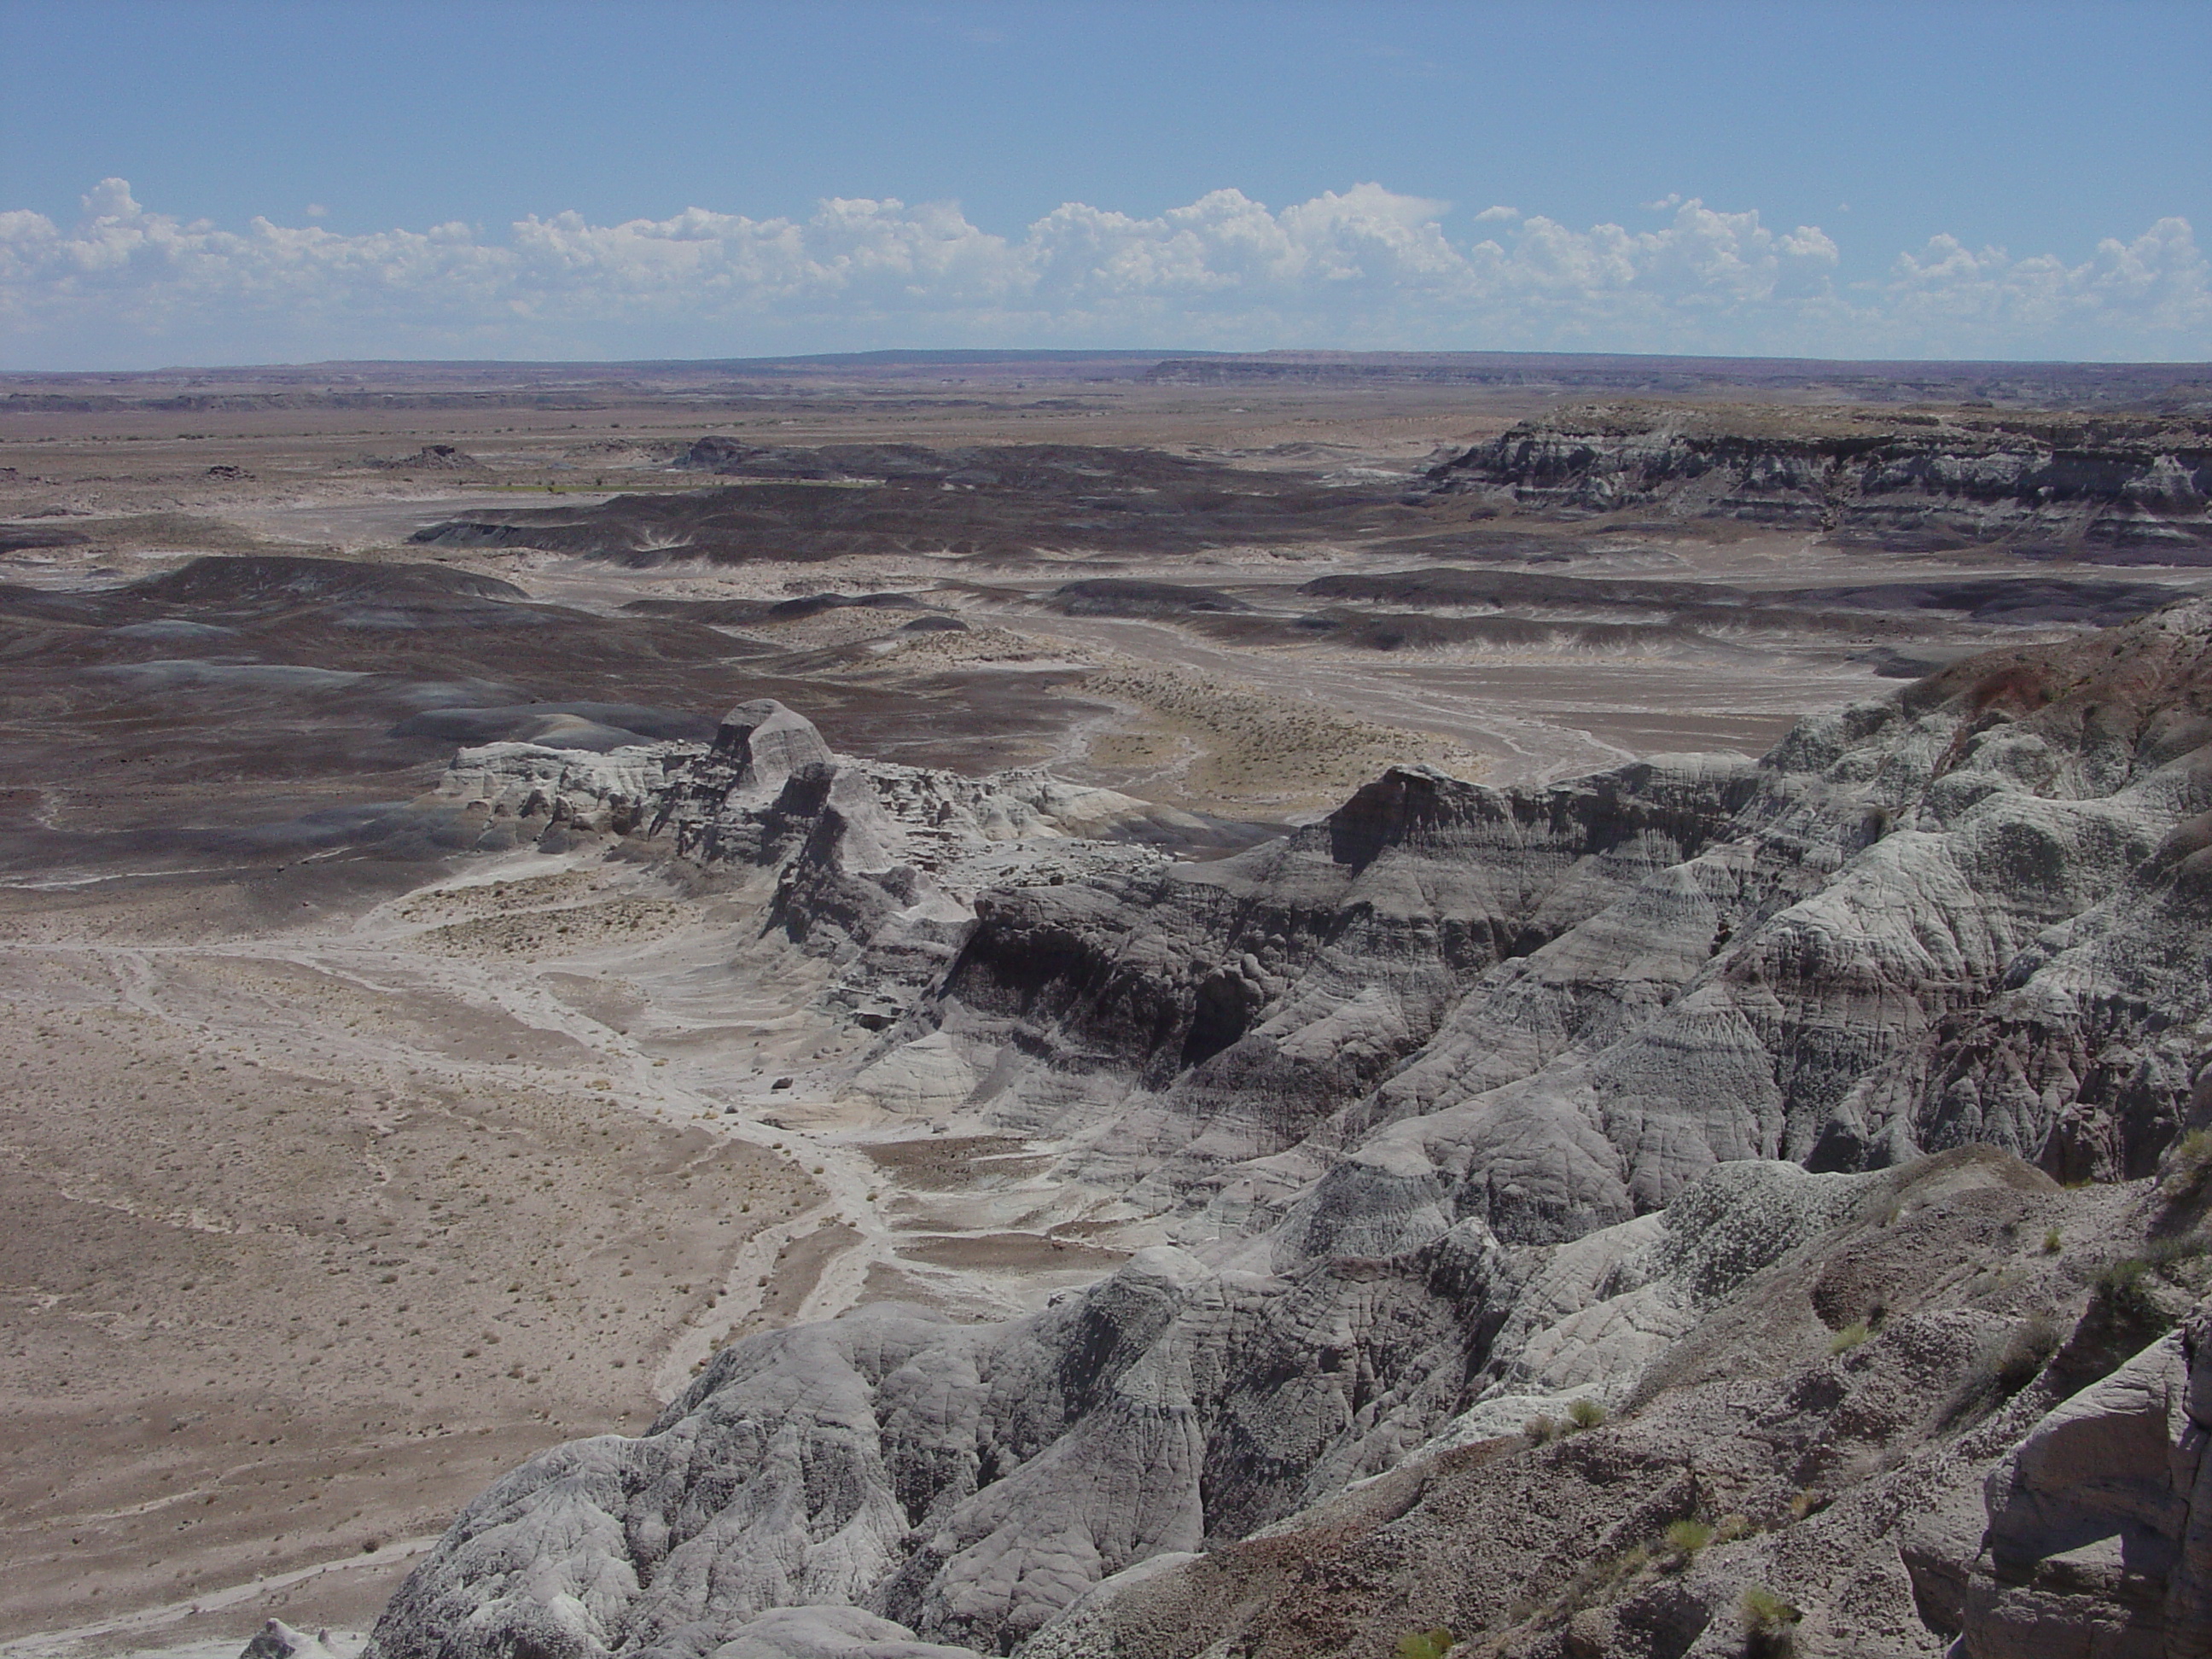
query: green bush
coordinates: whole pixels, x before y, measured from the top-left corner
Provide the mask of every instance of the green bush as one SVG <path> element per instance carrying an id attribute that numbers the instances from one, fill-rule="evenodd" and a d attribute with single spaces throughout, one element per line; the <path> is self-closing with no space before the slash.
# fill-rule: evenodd
<path id="1" fill-rule="evenodd" d="M 1866 1342 L 1873 1333 L 1866 1322 L 1858 1320 L 1836 1331 L 1829 1343 L 1830 1354 L 1841 1354 Z"/>
<path id="2" fill-rule="evenodd" d="M 1793 1651 L 1793 1629 L 1802 1616 L 1799 1609 L 1767 1588 L 1755 1585 L 1744 1590 L 1739 1604 L 1739 1613 L 1747 1634 L 1746 1651 L 1750 1659 L 1785 1659 Z"/>
<path id="3" fill-rule="evenodd" d="M 1574 1400 L 1567 1407 L 1567 1417 L 1575 1430 L 1589 1430 L 1599 1427 L 1607 1422 L 1608 1414 L 1604 1406 L 1594 1399 L 1585 1397 Z"/>
<path id="4" fill-rule="evenodd" d="M 1453 1645 L 1455 1639 L 1452 1632 L 1444 1626 L 1413 1632 L 1401 1638 L 1396 1645 L 1397 1659 L 1443 1659 Z"/>
<path id="5" fill-rule="evenodd" d="M 2045 1255 L 2058 1255 L 2063 1248 L 2063 1234 L 2061 1229 L 2055 1225 L 2049 1228 L 2045 1234 L 2042 1249 Z"/>
<path id="6" fill-rule="evenodd" d="M 1669 1523 L 1663 1535 L 1665 1546 L 1673 1554 L 1686 1562 L 1695 1556 L 1712 1541 L 1716 1531 L 1711 1524 L 1694 1519 L 1683 1519 Z"/>

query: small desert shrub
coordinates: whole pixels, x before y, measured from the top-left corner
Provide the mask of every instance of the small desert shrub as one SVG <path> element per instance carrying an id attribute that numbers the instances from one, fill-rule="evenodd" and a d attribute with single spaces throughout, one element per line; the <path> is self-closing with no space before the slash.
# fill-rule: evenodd
<path id="1" fill-rule="evenodd" d="M 1455 1638 L 1451 1631 L 1444 1626 L 1413 1632 L 1401 1638 L 1396 1645 L 1397 1659 L 1442 1659 L 1454 1644 Z"/>
<path id="2" fill-rule="evenodd" d="M 2141 1325 L 2164 1328 L 2172 1323 L 2143 1282 L 2157 1271 L 2212 1252 L 2212 1241 L 2197 1233 L 2152 1241 L 2142 1255 L 2117 1260 L 2105 1267 L 2095 1280 L 2096 1291 L 2115 1316 Z"/>
<path id="3" fill-rule="evenodd" d="M 1679 1562 L 1686 1564 L 1711 1542 L 1715 1534 L 1715 1528 L 1705 1522 L 1693 1519 L 1683 1519 L 1669 1523 L 1663 1535 L 1664 1546 Z"/>
<path id="4" fill-rule="evenodd" d="M 1608 1414 L 1604 1406 L 1594 1399 L 1584 1397 L 1571 1401 L 1567 1408 L 1567 1417 L 1575 1430 L 1589 1430 L 1601 1426 L 1607 1422 Z"/>
<path id="5" fill-rule="evenodd" d="M 1826 1494 L 1815 1488 L 1805 1488 L 1794 1494 L 1789 1506 L 1792 1521 L 1802 1521 L 1826 1506 L 1827 1499 Z"/>
<path id="6" fill-rule="evenodd" d="M 2017 1394 L 2035 1380 L 2063 1342 L 2066 1330 L 2048 1313 L 2038 1312 L 2028 1316 L 2006 1335 L 1984 1345 L 1975 1362 L 1936 1419 L 1938 1426 L 1948 1431 Z"/>
<path id="7" fill-rule="evenodd" d="M 1831 1354 L 1841 1354 L 1866 1342 L 1873 1334 L 1865 1321 L 1856 1321 L 1838 1330 L 1830 1340 L 1829 1350 Z"/>
<path id="8" fill-rule="evenodd" d="M 2212 1240 L 2201 1234 L 2185 1234 L 2153 1240 L 2146 1246 L 2142 1258 L 2151 1267 L 2159 1267 L 2203 1256 L 2212 1251 Z"/>
<path id="9" fill-rule="evenodd" d="M 1539 1413 L 1524 1421 L 1522 1432 L 1530 1441 L 1540 1445 L 1548 1443 L 1558 1437 L 1560 1426 L 1558 1421 L 1548 1415 Z"/>
<path id="10" fill-rule="evenodd" d="M 1752 1529 L 1748 1517 L 1740 1513 L 1732 1513 L 1722 1516 L 1715 1527 L 1714 1541 L 1725 1544 L 1735 1541 L 1747 1535 Z"/>
<path id="11" fill-rule="evenodd" d="M 2007 1398 L 2018 1392 L 2036 1378 L 2061 1345 L 2064 1334 L 2059 1323 L 2047 1313 L 2031 1314 L 2010 1335 L 1994 1357 L 1991 1380 L 1995 1388 Z"/>
<path id="12" fill-rule="evenodd" d="M 2045 1255 L 2058 1255 L 2063 1248 L 2063 1234 L 2061 1230 L 2054 1225 L 2047 1230 L 2043 1238 L 2042 1250 Z"/>
<path id="13" fill-rule="evenodd" d="M 2212 1182 L 2212 1127 L 2192 1131 L 2178 1140 L 2167 1153 L 2167 1168 L 2159 1184 L 2160 1194 L 2171 1203 L 2187 1202 Z"/>
<path id="14" fill-rule="evenodd" d="M 2159 1308 L 2142 1283 L 2154 1267 L 2147 1257 L 2136 1256 L 2117 1260 L 2101 1270 L 2094 1284 L 2097 1291 L 2116 1316 L 2139 1323 L 2158 1322 Z"/>
<path id="15" fill-rule="evenodd" d="M 1739 1613 L 1747 1635 L 1746 1651 L 1750 1659 L 1784 1659 L 1793 1650 L 1792 1632 L 1802 1614 L 1799 1609 L 1762 1585 L 1747 1588 L 1739 1602 Z"/>

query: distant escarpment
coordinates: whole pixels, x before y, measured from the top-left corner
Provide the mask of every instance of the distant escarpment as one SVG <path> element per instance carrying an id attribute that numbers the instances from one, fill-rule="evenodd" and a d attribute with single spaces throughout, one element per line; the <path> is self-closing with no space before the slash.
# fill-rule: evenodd
<path id="1" fill-rule="evenodd" d="M 1490 789 L 1419 767 L 1392 768 L 1318 824 L 1212 864 L 1026 836 L 988 849 L 969 826 L 1021 814 L 939 784 L 838 761 L 787 710 L 738 710 L 714 744 L 576 757 L 576 775 L 633 767 L 631 833 L 777 874 L 769 913 L 836 950 L 880 1036 L 837 1087 L 913 1124 L 1029 1137 L 1057 1171 L 1054 1205 L 1134 1252 L 1111 1276 L 1013 1320 L 975 1324 L 890 1303 L 732 1344 L 641 1437 L 580 1441 L 533 1459 L 478 1498 L 403 1589 L 376 1631 L 373 1659 L 756 1659 L 769 1653 L 1171 1659 L 1234 1653 L 1385 1657 L 1407 1632 L 1443 1627 L 1496 1656 L 2208 1655 L 2212 1645 L 2212 602 L 2190 601 L 2063 644 L 1994 653 L 1797 728 L 1766 757 L 1669 757 L 1549 788 Z M 462 757 L 489 779 L 569 762 L 510 744 Z M 966 850 L 921 869 L 935 824 Z"/>
<path id="2" fill-rule="evenodd" d="M 2212 562 L 2212 426 L 2202 421 L 1955 413 L 1940 416 L 1625 405 L 1575 407 L 1523 424 L 1431 469 L 1425 488 L 1432 495 L 1474 495 L 1556 515 L 1644 511 L 1678 519 L 1727 519 L 1905 544 L 2001 540 L 2110 562 Z"/>

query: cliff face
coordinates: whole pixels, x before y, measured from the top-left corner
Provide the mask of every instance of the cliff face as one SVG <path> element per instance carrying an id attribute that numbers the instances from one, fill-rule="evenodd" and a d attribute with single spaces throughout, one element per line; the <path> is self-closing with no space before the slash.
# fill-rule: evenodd
<path id="1" fill-rule="evenodd" d="M 1433 493 L 1489 495 L 1525 508 L 1572 515 L 1635 509 L 1686 518 L 1722 518 L 1869 538 L 1915 536 L 2082 545 L 2107 556 L 2192 562 L 2212 554 L 2212 433 L 2197 423 L 2017 417 L 1808 416 L 1794 422 L 1769 410 L 1733 420 L 1724 413 L 1600 406 L 1568 410 L 1523 425 L 1431 469 L 1425 487 Z"/>
<path id="2" fill-rule="evenodd" d="M 2202 1242 L 2212 1091 L 2212 603 L 2190 602 L 2065 645 L 1976 658 L 1893 698 L 1805 722 L 1760 763 L 1678 756 L 1549 789 L 1492 791 L 1422 769 L 1395 769 L 1312 829 L 1211 866 L 1074 841 L 1043 822 L 992 865 L 986 795 L 830 757 L 787 710 L 748 708 L 652 783 L 623 753 L 592 758 L 647 832 L 777 872 L 774 918 L 829 940 L 856 996 L 874 975 L 885 1030 L 849 1088 L 886 1109 L 1036 1139 L 1066 1182 L 1170 1238 L 1082 1293 L 1021 1320 L 974 1326 L 887 1305 L 730 1346 L 642 1438 L 586 1441 L 533 1460 L 473 1504 L 386 1615 L 376 1659 L 769 1652 L 791 1602 L 847 1610 L 802 1631 L 809 1652 L 910 1652 L 913 1639 L 1040 1656 L 1386 1653 L 1405 1631 L 1442 1624 L 1515 1655 L 1721 1653 L 1789 1638 L 1804 1653 L 2087 1652 L 2106 1628 L 2136 1632 L 2113 1651 L 2185 1654 L 2206 1586 L 2201 1457 L 2203 1315 L 2169 1340 L 2212 1284 Z M 1618 1420 L 1553 1443 L 1522 1428 L 1581 1401 Z M 1747 1589 L 1772 1601 L 1747 1631 Z"/>

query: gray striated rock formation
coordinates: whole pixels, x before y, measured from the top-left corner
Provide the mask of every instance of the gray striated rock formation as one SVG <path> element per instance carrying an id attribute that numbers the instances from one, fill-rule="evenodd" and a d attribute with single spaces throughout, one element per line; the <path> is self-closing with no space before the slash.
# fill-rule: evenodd
<path id="1" fill-rule="evenodd" d="M 733 1345 L 642 1437 L 581 1442 L 532 1461 L 471 1505 L 378 1626 L 375 1659 L 714 1653 L 794 1602 L 865 1611 L 806 1641 L 922 1641 L 1042 1656 L 1387 1652 L 1404 1631 L 1443 1624 L 1504 1655 L 1712 1655 L 1790 1638 L 1801 1652 L 2027 1654 L 2185 1651 L 2208 1581 L 2198 1465 L 2206 1413 L 2179 1380 L 2206 1334 L 2163 1334 L 2212 1285 L 2201 1243 L 2212 1103 L 2207 878 L 2212 820 L 2212 605 L 2195 601 L 2065 645 L 1975 659 L 1884 702 L 1804 723 L 1762 762 L 1673 757 L 1547 790 L 1492 791 L 1421 769 L 1395 769 L 1317 826 L 1211 866 L 1079 842 L 1042 878 L 1048 781 L 978 783 L 839 761 L 775 704 L 738 710 L 712 747 L 576 758 L 578 801 L 644 791 L 638 823 L 702 857 L 774 872 L 770 923 L 840 954 L 842 996 L 881 985 L 885 1031 L 848 1086 L 884 1103 L 1032 1137 L 1113 1220 L 1177 1239 L 1026 1319 L 974 1326 L 889 1304 Z M 1577 1405 L 1619 1420 L 1553 1443 L 1519 1430 Z"/>
<path id="2" fill-rule="evenodd" d="M 440 782 L 430 805 L 461 817 L 483 848 L 532 843 L 556 851 L 580 836 L 630 836 L 708 867 L 774 875 L 763 924 L 840 964 L 832 1003 L 872 1028 L 890 1023 L 942 975 L 972 921 L 971 896 L 986 883 L 1066 880 L 1126 866 L 1148 869 L 1165 861 L 1145 840 L 1206 832 L 1195 819 L 1111 791 L 1069 784 L 1035 768 L 983 778 L 834 755 L 809 720 L 770 699 L 731 710 L 710 745 L 684 742 L 622 745 L 601 752 L 519 742 L 461 750 Z"/>
<path id="3" fill-rule="evenodd" d="M 1978 1516 L 1984 1471 L 2010 1499 L 2015 1466 L 2090 1483 L 2089 1508 L 2191 1536 L 2188 1503 L 2142 1505 L 2099 1478 L 2148 1479 L 2164 1462 L 2039 1455 L 2055 1424 L 2136 1409 L 2112 1403 L 2172 1342 L 2052 1414 L 2056 1324 L 2083 1306 L 2081 1268 L 2038 1244 L 2051 1224 L 2085 1240 L 2126 1232 L 2130 1195 L 2107 1188 L 2069 1193 L 2001 1153 L 1975 1148 L 1871 1176 L 1811 1176 L 1783 1164 L 1744 1163 L 1712 1172 L 1668 1212 L 1560 1247 L 1501 1248 L 1476 1221 L 1398 1258 L 1338 1261 L 1286 1277 L 1212 1271 L 1180 1251 L 1151 1251 L 1080 1297 L 1008 1325 L 961 1326 L 891 1304 L 735 1344 L 641 1438 L 585 1441 L 534 1459 L 471 1505 L 379 1625 L 375 1654 L 720 1652 L 788 1601 L 853 1604 L 934 1642 L 1062 1659 L 1245 1651 L 1386 1653 L 1406 1629 L 1491 1630 L 1513 1654 L 1727 1652 L 1742 1589 L 1772 1586 L 1804 1614 L 1801 1651 L 1929 1653 L 1996 1618 Z M 1520 1425 L 1609 1400 L 1620 1422 L 1545 1446 Z M 1665 1528 L 1698 1516 L 1729 1535 L 1704 1559 L 1666 1559 Z M 2047 1541 L 2054 1524 L 2041 1510 L 2021 1531 Z M 1611 1577 L 1584 1583 L 1576 1568 L 1611 1559 Z M 1328 1583 L 1319 1605 L 1293 1584 Z"/>
<path id="4" fill-rule="evenodd" d="M 1698 411 L 1655 405 L 1589 405 L 1547 415 L 1439 465 L 1427 475 L 1431 491 L 1492 495 L 1521 507 L 1571 514 L 1632 509 L 1684 517 L 1718 517 L 1875 537 L 1934 534 L 1960 540 L 2014 538 L 2140 550 L 2154 562 L 2202 562 L 2212 543 L 2212 434 L 2200 423 L 2059 416 L 1841 416 L 1778 422 L 1771 411 Z"/>
<path id="5" fill-rule="evenodd" d="M 1806 722 L 1760 764 L 1665 760 L 1546 791 L 1494 792 L 1419 770 L 1396 769 L 1314 830 L 1225 861 L 978 897 L 978 921 L 934 1010 L 938 1026 L 978 1078 L 1048 1054 L 991 1100 L 994 1121 L 1046 1134 L 1110 1121 L 1069 1168 L 1184 1220 L 1186 1240 L 1258 1231 L 1293 1212 L 1275 1248 L 1328 1249 L 1335 1217 L 1398 1215 L 1401 1246 L 1474 1213 L 1508 1240 L 1565 1240 L 1665 1204 L 1715 1162 L 1776 1156 L 1828 1170 L 1876 1167 L 1951 1146 L 1992 1142 L 2072 1179 L 2141 1176 L 2184 1123 L 2208 1046 L 2202 815 L 2212 807 L 2212 606 L 2194 601 L 2069 646 L 1976 659 L 1889 701 Z"/>

